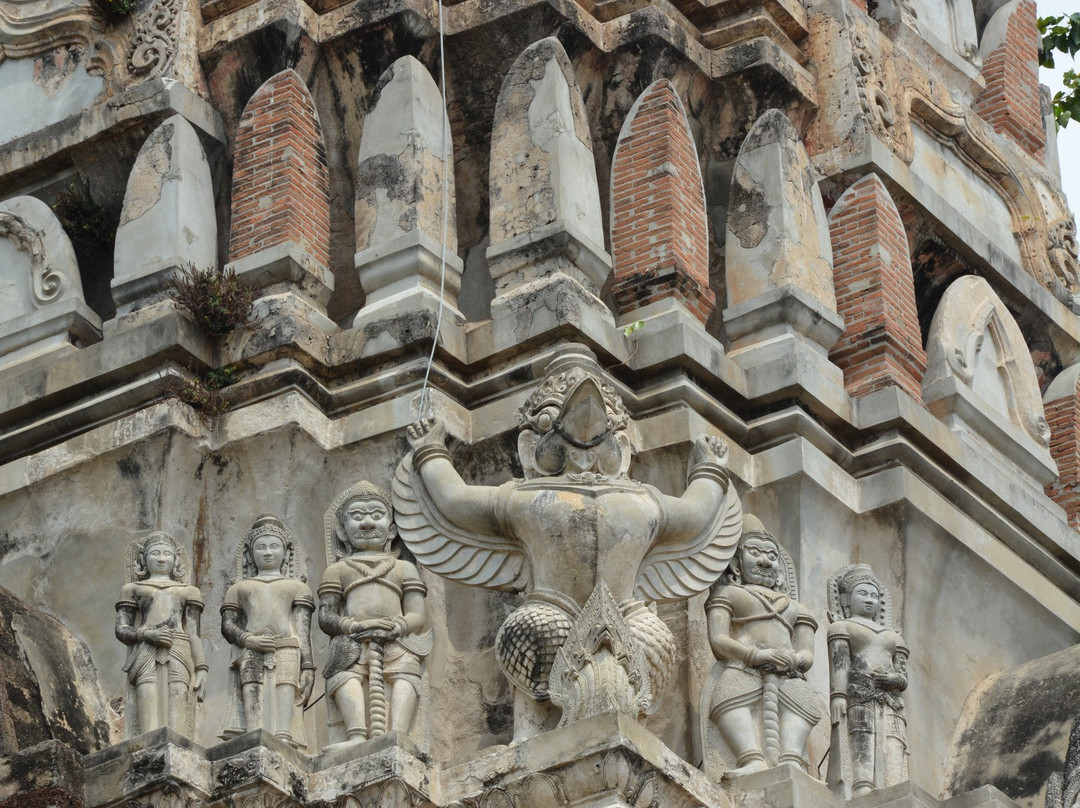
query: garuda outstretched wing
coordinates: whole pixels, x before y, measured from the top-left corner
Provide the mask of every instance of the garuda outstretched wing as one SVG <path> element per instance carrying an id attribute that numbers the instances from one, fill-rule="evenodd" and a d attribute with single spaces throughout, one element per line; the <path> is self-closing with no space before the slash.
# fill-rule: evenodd
<path id="1" fill-rule="evenodd" d="M 708 526 L 695 536 L 678 543 L 667 543 L 656 545 L 646 555 L 639 569 L 635 590 L 637 596 L 647 601 L 669 601 L 686 599 L 706 589 L 714 583 L 727 566 L 736 549 L 742 530 L 743 517 L 741 502 L 733 486 L 729 485 L 723 502 Z"/>
<path id="2" fill-rule="evenodd" d="M 509 591 L 523 591 L 531 581 L 531 569 L 523 547 L 513 539 L 470 532 L 454 524 L 441 512 L 428 491 L 421 475 L 413 473 L 411 452 L 398 464 L 392 488 L 396 522 L 403 541 L 424 567 L 441 576 L 470 585 Z"/>

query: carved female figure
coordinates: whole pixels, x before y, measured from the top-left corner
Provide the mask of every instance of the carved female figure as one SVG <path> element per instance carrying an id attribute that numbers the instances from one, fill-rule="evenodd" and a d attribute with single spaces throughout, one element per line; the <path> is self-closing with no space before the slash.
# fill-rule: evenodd
<path id="1" fill-rule="evenodd" d="M 712 587 L 705 605 L 709 640 L 717 660 L 701 698 L 702 722 L 707 775 L 724 779 L 786 763 L 807 769 L 806 744 L 810 732 L 822 716 L 820 699 L 805 680 L 805 672 L 812 666 L 814 633 L 818 624 L 797 600 L 793 561 L 756 517 L 747 513 L 737 549 L 728 569 Z M 711 731 L 710 723 L 717 729 L 719 738 Z"/>
<path id="2" fill-rule="evenodd" d="M 221 735 L 225 739 L 259 728 L 265 728 L 286 742 L 299 748 L 306 748 L 302 708 L 310 696 L 314 680 L 314 669 L 309 628 L 316 603 L 310 589 L 295 569 L 296 556 L 294 539 L 276 515 L 264 514 L 256 519 L 251 530 L 240 543 L 237 555 L 237 580 L 228 588 L 221 608 L 222 634 L 234 647 L 230 671 L 230 705 Z"/>
<path id="3" fill-rule="evenodd" d="M 391 543 L 398 535 L 389 493 L 363 480 L 339 495 L 327 511 L 324 519 L 328 567 L 319 586 L 319 627 L 331 637 L 329 658 L 325 671 L 331 741 L 336 744 L 358 742 L 394 730 L 409 733 L 419 704 L 424 659 L 432 648 L 432 632 L 427 624 L 425 597 L 427 591 L 416 566 L 391 552 Z"/>
<path id="4" fill-rule="evenodd" d="M 856 564 L 841 568 L 829 578 L 830 625 L 827 635 L 830 658 L 830 718 L 832 726 L 832 744 L 827 779 L 830 788 L 847 798 L 860 796 L 874 789 L 896 784 L 907 779 L 907 753 L 906 726 L 902 693 L 907 687 L 906 666 L 908 651 L 900 634 L 892 628 L 889 596 L 868 565 Z"/>
<path id="5" fill-rule="evenodd" d="M 195 700 L 202 700 L 207 670 L 199 630 L 203 603 L 199 589 L 186 583 L 186 566 L 181 546 L 168 533 L 156 532 L 130 542 L 125 555 L 125 582 L 117 604 L 116 637 L 129 647 L 124 667 L 128 680 L 125 710 L 126 734 L 131 737 L 166 725 L 190 736 L 194 734 Z"/>

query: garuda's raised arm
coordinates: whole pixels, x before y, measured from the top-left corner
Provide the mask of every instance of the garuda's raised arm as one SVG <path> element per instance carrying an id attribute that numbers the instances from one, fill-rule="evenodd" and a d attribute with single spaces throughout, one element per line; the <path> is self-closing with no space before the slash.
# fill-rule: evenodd
<path id="1" fill-rule="evenodd" d="M 453 466 L 445 445 L 446 427 L 436 419 L 425 419 L 407 428 L 407 434 L 412 450 L 398 466 L 393 487 L 396 520 L 403 540 L 421 563 L 439 575 L 471 585 L 514 591 L 525 589 L 530 579 L 528 562 L 521 545 L 512 537 L 501 534 L 497 511 L 499 487 L 467 485 Z"/>
<path id="2" fill-rule="evenodd" d="M 681 498 L 659 494 L 665 517 L 664 525 L 656 543 L 642 562 L 637 581 L 637 594 L 647 600 L 672 600 L 688 598 L 710 586 L 724 570 L 735 551 L 742 528 L 741 502 L 729 479 L 727 468 L 728 448 L 726 442 L 716 437 L 698 437 L 692 447 L 688 462 L 688 484 Z"/>

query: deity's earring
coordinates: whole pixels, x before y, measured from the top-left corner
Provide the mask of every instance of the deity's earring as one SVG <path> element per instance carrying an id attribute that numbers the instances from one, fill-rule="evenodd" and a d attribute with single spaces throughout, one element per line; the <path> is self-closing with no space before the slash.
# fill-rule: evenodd
<path id="1" fill-rule="evenodd" d="M 736 584 L 742 584 L 742 576 L 740 567 L 738 565 L 734 565 L 730 567 L 731 571 L 731 575 L 732 581 Z"/>

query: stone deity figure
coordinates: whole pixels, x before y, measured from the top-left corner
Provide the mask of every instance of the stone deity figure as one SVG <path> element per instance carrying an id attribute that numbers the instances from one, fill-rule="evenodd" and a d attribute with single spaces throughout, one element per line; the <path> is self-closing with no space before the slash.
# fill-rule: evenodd
<path id="1" fill-rule="evenodd" d="M 747 513 L 738 547 L 728 569 L 712 587 L 705 605 L 709 641 L 717 660 L 700 699 L 707 775 L 729 778 L 787 763 L 807 771 L 807 737 L 823 715 L 821 700 L 806 681 L 805 673 L 812 666 L 814 635 L 818 624 L 798 601 L 794 567 L 791 558 L 756 517 Z"/>
<path id="2" fill-rule="evenodd" d="M 189 736 L 194 736 L 195 703 L 202 700 L 207 670 L 199 631 L 203 603 L 199 589 L 186 583 L 186 565 L 182 548 L 168 533 L 156 532 L 130 542 L 125 555 L 125 582 L 116 606 L 115 636 L 129 648 L 124 668 L 128 682 L 125 709 L 126 736 L 131 737 L 165 726 Z"/>
<path id="3" fill-rule="evenodd" d="M 866 564 L 854 564 L 840 569 L 829 578 L 830 626 L 827 633 L 830 663 L 830 718 L 832 726 L 832 743 L 827 778 L 830 787 L 845 798 L 862 796 L 874 789 L 896 784 L 907 779 L 907 745 L 903 693 L 907 686 L 907 649 L 901 636 L 892 626 L 890 602 L 887 591 Z"/>
<path id="4" fill-rule="evenodd" d="M 603 381 L 593 357 L 572 350 L 552 362 L 544 379 L 519 412 L 518 452 L 526 476 L 498 486 L 468 485 L 455 469 L 444 443 L 446 428 L 436 419 L 426 419 L 407 430 L 413 451 L 398 466 L 393 492 L 403 539 L 427 570 L 470 585 L 525 593 L 525 602 L 505 620 L 495 640 L 495 652 L 503 672 L 514 687 L 515 742 L 602 708 L 636 712 L 624 705 L 642 705 L 636 719 L 654 709 L 675 659 L 674 638 L 650 603 L 686 599 L 707 587 L 727 564 L 738 537 L 742 505 L 728 480 L 726 443 L 700 437 L 690 450 L 688 484 L 682 496 L 671 496 L 628 477 L 631 455 L 628 414 L 616 391 Z M 603 638 L 626 638 L 623 671 L 610 668 L 614 649 L 578 648 L 559 657 L 567 640 L 598 643 Z M 591 620 L 602 614 L 619 624 L 601 630 L 577 622 Z"/>
<path id="5" fill-rule="evenodd" d="M 331 744 L 356 743 L 391 731 L 410 732 L 420 703 L 424 659 L 431 651 L 433 635 L 426 614 L 426 587 L 415 564 L 398 557 L 390 547 L 398 532 L 391 499 L 387 491 L 362 480 L 339 495 L 324 515 L 328 566 L 318 589 L 320 628 L 331 637 L 329 658 L 325 670 Z"/>
<path id="6" fill-rule="evenodd" d="M 302 709 L 309 699 L 314 681 L 314 668 L 310 633 L 311 619 L 316 605 L 311 590 L 297 573 L 295 541 L 277 516 L 264 514 L 257 518 L 247 536 L 240 542 L 237 555 L 236 581 L 227 590 L 221 607 L 222 635 L 234 648 L 230 669 L 230 704 L 220 737 L 226 739 L 262 727 L 296 748 L 306 748 Z"/>

